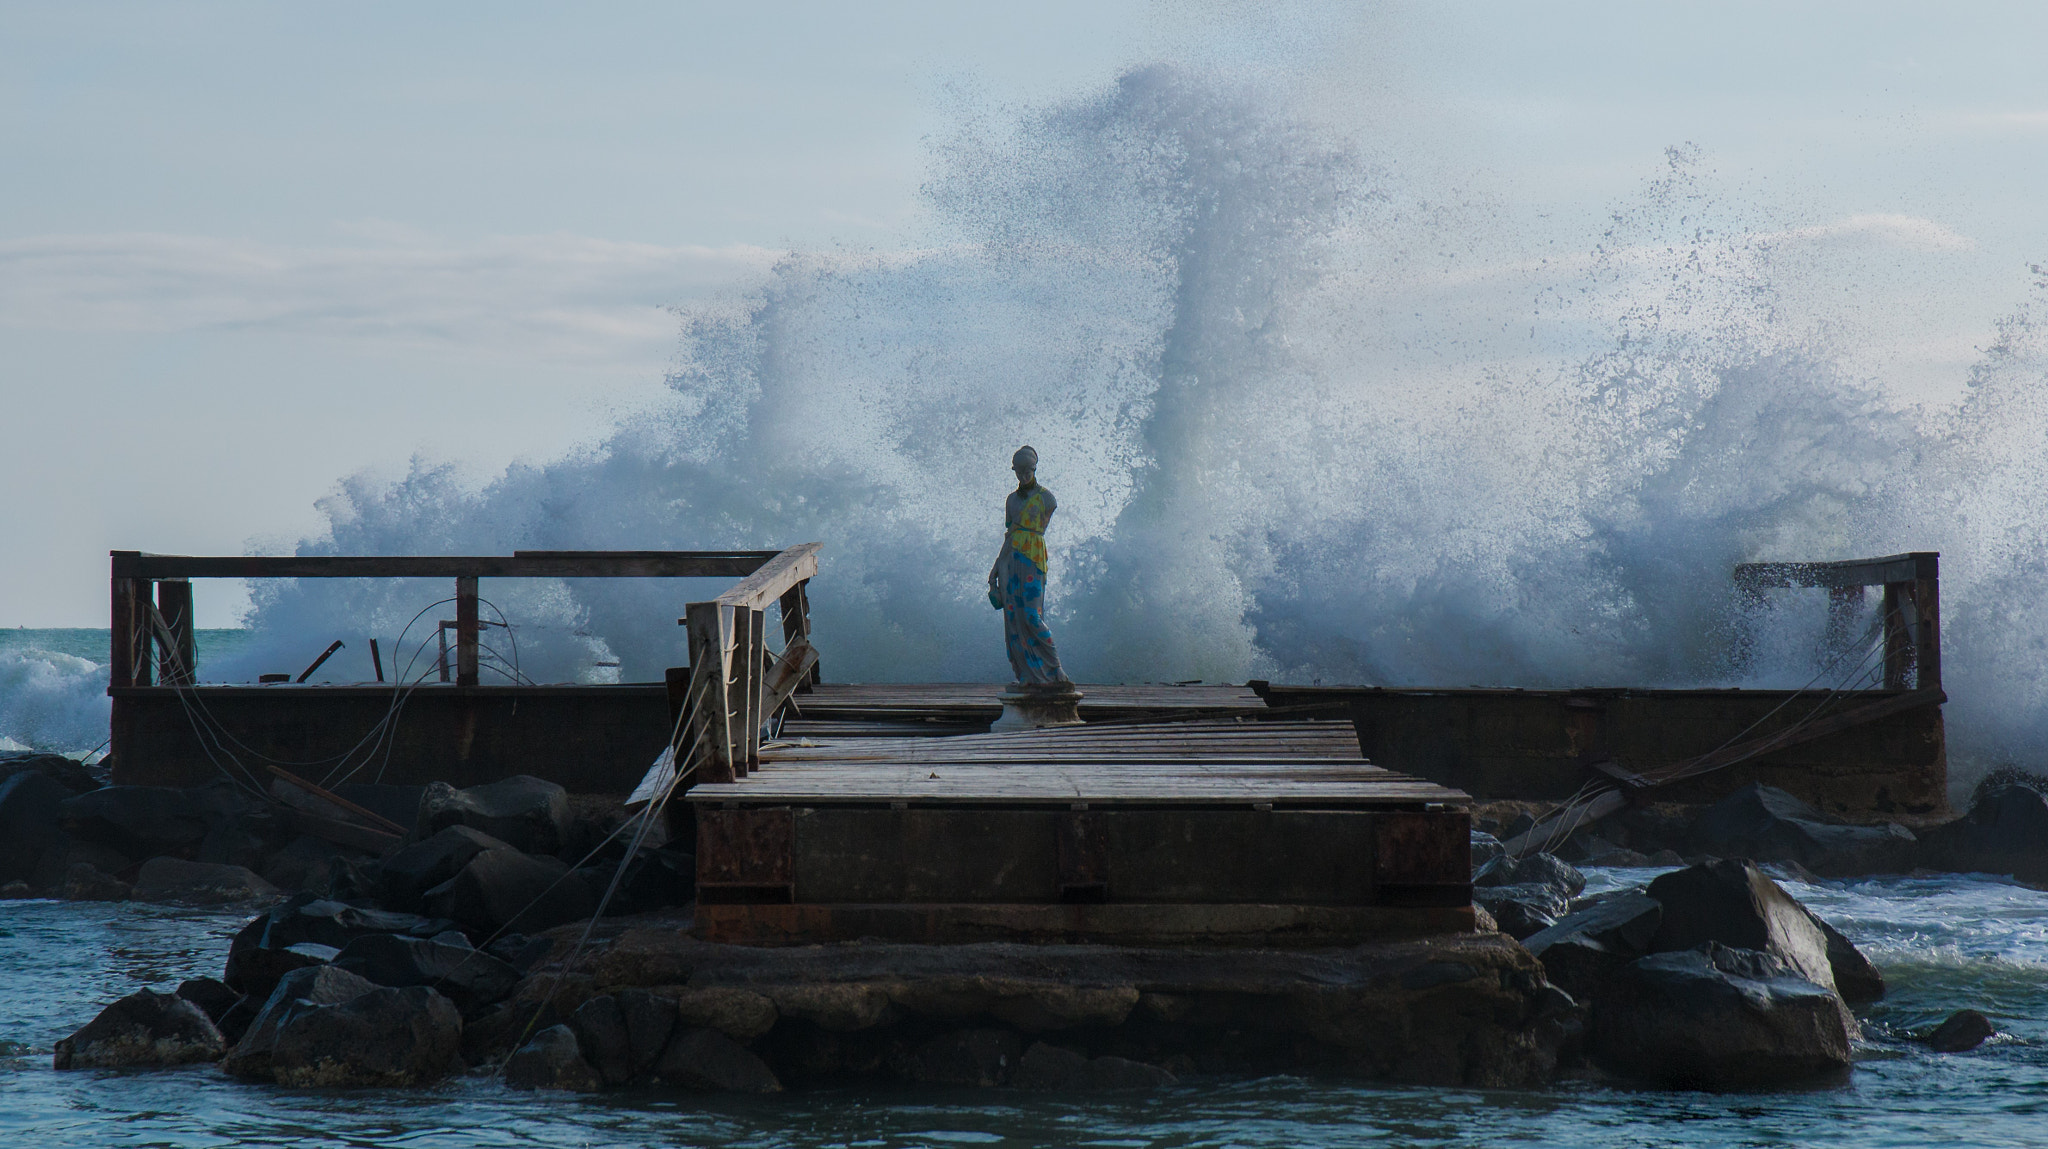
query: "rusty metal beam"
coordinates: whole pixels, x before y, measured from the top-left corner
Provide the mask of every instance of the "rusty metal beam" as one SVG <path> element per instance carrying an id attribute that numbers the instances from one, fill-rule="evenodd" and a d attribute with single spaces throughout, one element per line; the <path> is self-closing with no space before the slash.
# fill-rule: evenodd
<path id="1" fill-rule="evenodd" d="M 114 578 L 177 578 L 525 577 L 532 578 L 608 577 L 695 577 L 728 578 L 749 576 L 783 552 L 768 550 L 742 551 L 516 551 L 512 556 L 180 556 L 111 551 Z"/>

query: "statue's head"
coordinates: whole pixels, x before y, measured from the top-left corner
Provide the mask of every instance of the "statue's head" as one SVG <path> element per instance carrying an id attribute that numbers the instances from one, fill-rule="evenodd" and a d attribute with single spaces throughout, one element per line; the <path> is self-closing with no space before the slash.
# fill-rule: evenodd
<path id="1" fill-rule="evenodd" d="M 1021 485 L 1033 478 L 1038 460 L 1037 452 L 1030 445 L 1022 446 L 1013 456 L 1012 467 Z"/>

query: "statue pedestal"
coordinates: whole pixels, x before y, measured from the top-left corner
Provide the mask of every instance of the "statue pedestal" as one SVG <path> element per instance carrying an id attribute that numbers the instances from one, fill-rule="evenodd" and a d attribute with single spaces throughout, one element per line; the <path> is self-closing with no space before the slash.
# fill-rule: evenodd
<path id="1" fill-rule="evenodd" d="M 998 695 L 1003 705 L 1003 714 L 990 726 L 990 733 L 996 733 L 1045 727 L 1079 725 L 1083 723 L 1078 714 L 1078 703 L 1083 695 L 1070 684 L 1031 684 L 1015 683 Z"/>

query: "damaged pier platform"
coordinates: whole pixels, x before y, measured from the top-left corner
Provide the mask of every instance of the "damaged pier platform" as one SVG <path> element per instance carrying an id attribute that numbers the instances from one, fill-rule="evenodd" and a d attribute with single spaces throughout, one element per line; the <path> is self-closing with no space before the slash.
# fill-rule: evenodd
<path id="1" fill-rule="evenodd" d="M 697 935 L 708 940 L 759 945 L 879 938 L 927 942 L 997 941 L 1325 945 L 1471 931 L 1468 798 L 1456 790 L 1373 766 L 1361 757 L 1349 721 L 1198 721 L 1086 726 L 937 738 L 856 738 L 762 745 L 756 766 L 735 781 L 694 785 L 681 795 L 694 811 L 698 870 Z"/>

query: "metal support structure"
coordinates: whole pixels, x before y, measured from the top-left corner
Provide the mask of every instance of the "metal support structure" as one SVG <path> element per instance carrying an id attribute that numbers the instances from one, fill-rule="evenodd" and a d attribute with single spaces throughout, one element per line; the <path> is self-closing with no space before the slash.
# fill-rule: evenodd
<path id="1" fill-rule="evenodd" d="M 456 578 L 456 685 L 461 686 L 474 686 L 479 684 L 478 631 L 478 580 L 475 576 L 465 575 Z"/>
<path id="2" fill-rule="evenodd" d="M 1829 640 L 1848 642 L 1847 630 L 1868 586 L 1881 586 L 1883 687 L 1894 690 L 1939 690 L 1940 682 L 1938 552 L 1910 552 L 1880 558 L 1822 562 L 1764 562 L 1737 565 L 1734 574 L 1736 585 L 1751 601 L 1761 601 L 1764 588 L 1825 587 L 1829 592 Z"/>
<path id="3" fill-rule="evenodd" d="M 170 638 L 171 645 L 166 648 L 163 633 L 156 633 L 158 649 L 157 668 L 159 681 L 167 685 L 190 685 L 194 680 L 196 646 L 193 622 L 193 600 L 191 582 L 186 579 L 163 579 L 156 583 L 157 611 Z"/>

